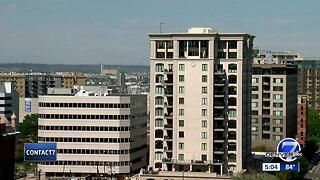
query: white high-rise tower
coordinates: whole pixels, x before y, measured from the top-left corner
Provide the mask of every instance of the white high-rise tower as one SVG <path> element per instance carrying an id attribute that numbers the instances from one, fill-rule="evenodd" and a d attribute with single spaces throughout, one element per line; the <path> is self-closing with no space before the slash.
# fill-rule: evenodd
<path id="1" fill-rule="evenodd" d="M 253 36 L 245 33 L 219 33 L 209 28 L 190 28 L 187 33 L 155 33 L 149 34 L 151 47 L 150 52 L 150 138 L 150 167 L 170 171 L 191 171 L 214 172 L 221 174 L 230 171 L 241 171 L 249 164 L 251 145 L 250 128 L 251 124 L 251 79 Z"/>

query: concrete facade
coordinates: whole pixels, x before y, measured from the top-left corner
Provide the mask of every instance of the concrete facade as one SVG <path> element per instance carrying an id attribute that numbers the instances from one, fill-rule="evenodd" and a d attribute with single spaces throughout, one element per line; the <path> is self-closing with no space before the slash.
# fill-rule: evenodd
<path id="1" fill-rule="evenodd" d="M 161 169 L 167 171 L 190 171 L 213 172 L 221 174 L 231 171 L 241 172 L 249 164 L 251 144 L 250 132 L 251 112 L 251 86 L 250 81 L 251 77 L 252 49 L 254 36 L 242 33 L 219 33 L 209 28 L 190 28 L 187 33 L 172 33 L 150 34 L 150 124 L 150 166 L 155 170 Z"/>
<path id="2" fill-rule="evenodd" d="M 107 175 L 112 175 L 127 174 L 138 171 L 147 165 L 147 108 L 146 103 L 147 99 L 145 95 L 125 96 L 96 96 L 90 93 L 83 93 L 72 96 L 39 96 L 39 142 L 57 142 L 57 162 L 40 163 L 38 168 L 48 176 L 63 176 L 70 172 L 77 177 L 90 175 L 94 177 L 98 174 Z"/>

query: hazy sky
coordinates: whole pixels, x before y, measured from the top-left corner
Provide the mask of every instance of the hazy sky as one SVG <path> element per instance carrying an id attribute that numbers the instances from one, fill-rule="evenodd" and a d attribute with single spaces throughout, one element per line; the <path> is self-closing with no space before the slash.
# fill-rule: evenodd
<path id="1" fill-rule="evenodd" d="M 85 0 L 0 0 L 0 63 L 12 62 L 80 64 L 149 64 L 149 45 L 147 33 L 154 32 L 159 32 L 159 22 L 164 22 L 163 31 L 168 32 L 186 32 L 189 27 L 198 27 L 202 26 L 215 28 L 220 32 L 246 32 L 256 36 L 254 43 L 256 47 L 275 51 L 292 50 L 300 51 L 303 56 L 320 56 L 320 0 L 267 0 L 263 1 L 255 0 Z"/>

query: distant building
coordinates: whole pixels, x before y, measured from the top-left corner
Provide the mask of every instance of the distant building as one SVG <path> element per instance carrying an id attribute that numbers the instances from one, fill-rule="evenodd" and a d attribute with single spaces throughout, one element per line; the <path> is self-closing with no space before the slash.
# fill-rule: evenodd
<path id="1" fill-rule="evenodd" d="M 117 69 L 106 69 L 105 70 L 104 65 L 101 64 L 100 66 L 101 70 L 100 68 L 101 74 L 103 76 L 114 76 L 116 78 L 119 72 Z"/>
<path id="2" fill-rule="evenodd" d="M 37 114 L 38 112 L 38 98 L 24 98 L 20 97 L 19 100 L 19 123 L 22 123 L 26 115 Z"/>
<path id="3" fill-rule="evenodd" d="M 15 73 L 0 73 L 0 82 L 14 82 L 14 90 L 18 92 L 20 97 L 32 98 L 36 98 L 40 95 L 46 94 L 48 88 L 55 88 L 53 87 L 60 88 L 62 87 L 67 88 L 71 88 L 75 85 L 86 85 L 86 76 L 81 74 L 65 73 L 58 73 L 60 74 L 52 73 L 23 73 L 19 74 Z"/>
<path id="4" fill-rule="evenodd" d="M 81 89 L 77 94 L 65 96 L 53 94 L 39 97 L 39 128 L 38 132 L 39 138 L 39 142 L 57 142 L 57 162 L 44 162 L 39 164 L 39 169 L 48 176 L 68 176 L 72 174 L 78 177 L 90 176 L 95 177 L 99 174 L 99 176 L 110 176 L 111 173 L 114 176 L 128 174 L 139 171 L 141 168 L 145 168 L 147 164 L 147 107 L 146 102 L 148 98 L 144 95 L 123 95 L 101 96 Z"/>
<path id="5" fill-rule="evenodd" d="M 15 90 L 14 92 L 13 85 L 13 83 L 9 82 L 0 82 L 0 114 L 10 121 L 11 121 L 11 116 L 14 112 L 19 118 L 19 99 L 18 95 Z M 19 129 L 18 128 L 19 123 L 17 123 L 15 128 Z"/>
<path id="6" fill-rule="evenodd" d="M 20 104 L 14 107 L 20 108 L 14 111 L 18 117 L 20 123 L 22 122 L 25 116 L 29 114 L 33 114 L 38 112 L 38 101 L 37 99 L 38 95 L 43 95 L 47 94 L 47 90 L 50 88 L 71 88 L 75 85 L 86 85 L 86 76 L 81 74 L 65 73 L 56 73 L 52 74 L 48 73 L 23 73 L 19 74 L 15 73 L 0 73 L 0 82 L 12 82 L 13 92 L 19 93 L 12 98 L 17 99 L 19 95 L 20 99 L 15 101 Z"/>
<path id="7" fill-rule="evenodd" d="M 303 59 L 299 53 L 294 51 L 273 52 L 266 50 L 258 49 L 254 49 L 254 55 L 253 53 L 254 59 L 254 63 L 257 64 L 286 64 L 289 62 L 300 60 L 302 60 Z"/>
<path id="8" fill-rule="evenodd" d="M 125 82 L 126 78 L 125 79 L 126 74 L 122 72 L 119 72 L 117 75 L 117 85 L 120 86 L 125 86 Z"/>
<path id="9" fill-rule="evenodd" d="M 18 92 L 20 97 L 25 97 L 25 76 L 24 74 L 10 73 L 0 73 L 0 82 L 12 82 L 14 87 L 14 90 Z"/>
<path id="10" fill-rule="evenodd" d="M 307 100 L 308 102 L 308 106 L 314 109 L 320 110 L 320 77 L 319 79 L 320 73 L 320 58 L 309 58 L 307 57 L 302 60 L 297 61 L 293 61 L 294 64 L 298 65 L 299 73 L 298 85 L 300 95 L 301 94 L 306 94 L 308 98 Z"/>
<path id="11" fill-rule="evenodd" d="M 298 105 L 297 109 L 298 113 L 297 114 L 297 133 L 296 138 L 301 145 L 304 146 L 305 146 L 307 139 L 307 134 L 308 116 L 308 107 L 307 96 L 305 95 L 298 95 Z"/>
<path id="12" fill-rule="evenodd" d="M 268 150 L 275 151 L 278 143 L 281 139 L 288 137 L 295 138 L 297 130 L 296 131 L 297 123 L 297 97 L 298 93 L 297 70 L 297 66 L 288 64 L 266 63 L 262 61 L 259 63 L 253 63 L 252 68 L 252 123 L 251 127 L 252 147 L 262 146 L 266 146 Z"/>

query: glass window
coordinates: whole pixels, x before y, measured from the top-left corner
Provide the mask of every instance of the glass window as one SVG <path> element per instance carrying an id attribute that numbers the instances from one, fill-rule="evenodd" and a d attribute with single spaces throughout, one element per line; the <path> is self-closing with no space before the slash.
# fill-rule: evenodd
<path id="1" fill-rule="evenodd" d="M 258 135 L 251 135 L 252 140 L 258 140 Z"/>
<path id="2" fill-rule="evenodd" d="M 219 41 L 218 44 L 218 49 L 226 49 L 226 41 Z"/>
<path id="3" fill-rule="evenodd" d="M 273 83 L 283 83 L 283 78 L 273 78 Z"/>
<path id="4" fill-rule="evenodd" d="M 165 41 L 156 41 L 156 45 L 157 49 L 165 49 Z"/>
<path id="5" fill-rule="evenodd" d="M 179 86 L 179 94 L 184 94 L 185 93 L 184 86 Z"/>
<path id="6" fill-rule="evenodd" d="M 229 64 L 228 67 L 228 72 L 235 73 L 237 72 L 237 64 Z M 230 54 L 229 53 L 229 55 L 230 55 Z M 229 56 L 229 58 L 230 58 L 230 57 Z M 235 56 L 235 58 L 236 58 L 236 57 Z"/>
<path id="7" fill-rule="evenodd" d="M 204 116 L 208 116 L 208 112 L 207 109 L 202 109 L 201 111 L 201 115 Z"/>
<path id="8" fill-rule="evenodd" d="M 207 105 L 208 103 L 208 98 L 202 98 L 202 102 L 201 100 L 202 105 Z"/>
<path id="9" fill-rule="evenodd" d="M 173 41 L 167 41 L 167 49 L 173 49 Z"/>
<path id="10" fill-rule="evenodd" d="M 252 99 L 258 99 L 259 97 L 259 95 L 257 94 L 252 94 Z"/>
<path id="11" fill-rule="evenodd" d="M 280 135 L 273 135 L 273 140 L 281 140 L 282 138 L 282 136 Z"/>
<path id="12" fill-rule="evenodd" d="M 252 91 L 258 91 L 259 90 L 258 86 L 252 86 Z"/>
<path id="13" fill-rule="evenodd" d="M 252 83 L 258 83 L 259 81 L 259 79 L 257 78 L 252 78 Z"/>
<path id="14" fill-rule="evenodd" d="M 230 109 L 228 112 L 228 117 L 230 117 L 235 118 L 236 116 L 236 109 Z"/>
<path id="15" fill-rule="evenodd" d="M 208 79 L 207 75 L 202 75 L 202 82 L 207 82 L 208 80 Z"/>
<path id="16" fill-rule="evenodd" d="M 181 161 L 185 160 L 184 159 L 184 154 L 179 154 L 178 156 L 178 160 Z"/>
<path id="17" fill-rule="evenodd" d="M 156 72 L 164 72 L 164 64 L 156 64 Z"/>
<path id="18" fill-rule="evenodd" d="M 184 143 L 179 143 L 178 145 L 178 149 L 181 150 L 185 149 L 184 148 Z"/>
<path id="19" fill-rule="evenodd" d="M 258 123 L 258 119 L 256 118 L 252 118 L 252 123 Z"/>
<path id="20" fill-rule="evenodd" d="M 273 127 L 273 132 L 282 132 L 283 131 L 282 127 Z"/>
<path id="21" fill-rule="evenodd" d="M 231 162 L 236 162 L 236 154 L 228 154 L 228 161 Z"/>
<path id="22" fill-rule="evenodd" d="M 206 87 L 202 87 L 202 93 L 204 94 L 208 93 L 208 88 Z"/>
<path id="23" fill-rule="evenodd" d="M 258 127 L 256 126 L 252 126 L 251 129 L 251 131 L 258 131 Z"/>
<path id="24" fill-rule="evenodd" d="M 179 115 L 182 116 L 184 115 L 184 109 L 179 109 Z"/>
<path id="25" fill-rule="evenodd" d="M 254 108 L 258 107 L 258 102 L 252 102 L 252 108 Z"/>
<path id="26" fill-rule="evenodd" d="M 283 111 L 273 111 L 273 115 L 276 116 L 283 116 Z"/>
<path id="27" fill-rule="evenodd" d="M 156 75 L 155 80 L 156 83 L 163 83 L 164 81 L 164 76 L 162 75 L 158 75 L 160 74 Z"/>
<path id="28" fill-rule="evenodd" d="M 163 120 L 161 119 L 156 119 L 155 122 L 155 127 L 163 127 Z"/>
<path id="29" fill-rule="evenodd" d="M 230 75 L 229 74 L 228 79 L 229 84 L 236 84 L 237 82 L 237 76 L 235 75 Z"/>
<path id="30" fill-rule="evenodd" d="M 179 104 L 184 104 L 184 98 L 179 98 Z"/>
<path id="31" fill-rule="evenodd" d="M 201 150 L 207 150 L 207 143 L 201 143 Z"/>
<path id="32" fill-rule="evenodd" d="M 228 58 L 237 58 L 237 52 L 229 52 L 228 54 Z"/>
<path id="33" fill-rule="evenodd" d="M 237 104 L 237 99 L 233 97 L 229 98 L 228 99 L 228 106 L 236 106 Z"/>
<path id="34" fill-rule="evenodd" d="M 155 104 L 158 105 L 163 105 L 164 102 L 164 98 L 162 97 L 156 97 L 155 100 Z"/>
<path id="35" fill-rule="evenodd" d="M 164 92 L 164 87 L 158 86 L 156 86 L 155 89 L 155 94 L 163 94 Z"/>
<path id="36" fill-rule="evenodd" d="M 208 65 L 206 64 L 202 64 L 202 71 L 208 71 Z"/>
<path id="37" fill-rule="evenodd" d="M 274 86 L 273 89 L 273 91 L 283 91 L 283 87 L 281 86 Z"/>
<path id="38" fill-rule="evenodd" d="M 206 128 L 207 126 L 207 120 L 202 120 L 201 125 L 202 128 Z"/>
<path id="39" fill-rule="evenodd" d="M 155 155 L 155 160 L 162 160 L 163 158 L 163 153 L 161 152 L 156 152 Z"/>
<path id="40" fill-rule="evenodd" d="M 229 131 L 228 134 L 228 139 L 232 140 L 236 140 L 236 132 L 232 131 Z"/>
<path id="41" fill-rule="evenodd" d="M 156 58 L 165 58 L 165 52 L 156 52 Z"/>
<path id="42" fill-rule="evenodd" d="M 184 82 L 185 80 L 184 75 L 179 75 L 179 82 Z"/>
<path id="43" fill-rule="evenodd" d="M 283 106 L 283 103 L 273 103 L 273 107 L 280 108 L 284 107 Z"/>
<path id="44" fill-rule="evenodd" d="M 179 120 L 179 127 L 184 127 L 184 120 Z"/>
<path id="45" fill-rule="evenodd" d="M 208 136 L 207 132 L 201 132 L 201 138 L 203 139 L 207 139 L 208 137 Z"/>
<path id="46" fill-rule="evenodd" d="M 155 115 L 158 116 L 163 116 L 163 109 L 161 108 L 156 108 L 155 111 Z"/>
<path id="47" fill-rule="evenodd" d="M 283 122 L 283 120 L 281 119 L 273 119 L 273 124 L 282 124 Z"/>
<path id="48" fill-rule="evenodd" d="M 218 52 L 218 58 L 226 58 L 226 52 Z"/>
<path id="49" fill-rule="evenodd" d="M 184 132 L 183 131 L 179 131 L 179 138 L 184 138 Z"/>
<path id="50" fill-rule="evenodd" d="M 283 95 L 281 94 L 274 94 L 273 97 L 274 100 L 283 100 Z"/>
<path id="51" fill-rule="evenodd" d="M 231 49 L 237 49 L 237 41 L 228 41 L 228 48 Z"/>
<path id="52" fill-rule="evenodd" d="M 179 71 L 185 71 L 185 64 L 179 64 Z"/>

